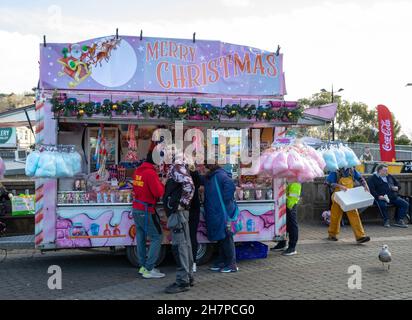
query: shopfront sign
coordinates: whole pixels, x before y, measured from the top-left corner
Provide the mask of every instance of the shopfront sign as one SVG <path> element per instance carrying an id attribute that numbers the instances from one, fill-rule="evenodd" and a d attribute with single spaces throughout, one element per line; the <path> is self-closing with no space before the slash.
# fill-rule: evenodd
<path id="1" fill-rule="evenodd" d="M 16 132 L 16 128 L 0 128 L 0 148 L 16 148 L 17 144 Z"/>

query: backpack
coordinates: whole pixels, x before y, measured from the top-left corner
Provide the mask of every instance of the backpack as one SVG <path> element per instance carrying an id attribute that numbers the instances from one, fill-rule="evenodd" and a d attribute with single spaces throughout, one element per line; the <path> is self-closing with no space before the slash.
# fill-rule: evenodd
<path id="1" fill-rule="evenodd" d="M 227 226 L 230 232 L 234 235 L 241 231 L 243 227 L 242 219 L 241 218 L 240 211 L 236 202 L 235 200 L 235 211 L 232 217 L 231 217 L 227 214 L 227 210 L 223 200 L 220 187 L 217 180 L 216 176 L 213 178 L 215 183 L 216 188 L 222 208 L 222 209 L 224 213 L 227 218 Z"/>
<path id="2" fill-rule="evenodd" d="M 177 212 L 182 195 L 183 189 L 182 183 L 179 183 L 172 179 L 168 179 L 168 180 L 165 187 L 165 192 L 163 198 L 163 204 L 165 212 L 168 218 L 172 214 Z"/>

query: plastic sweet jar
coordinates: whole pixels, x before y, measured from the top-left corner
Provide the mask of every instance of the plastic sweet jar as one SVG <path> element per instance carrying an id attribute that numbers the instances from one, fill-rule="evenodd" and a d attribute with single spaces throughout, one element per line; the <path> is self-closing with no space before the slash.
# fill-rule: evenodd
<path id="1" fill-rule="evenodd" d="M 70 234 L 73 237 L 77 237 L 86 236 L 87 234 L 85 228 L 84 228 L 82 223 L 74 223 L 71 229 Z"/>

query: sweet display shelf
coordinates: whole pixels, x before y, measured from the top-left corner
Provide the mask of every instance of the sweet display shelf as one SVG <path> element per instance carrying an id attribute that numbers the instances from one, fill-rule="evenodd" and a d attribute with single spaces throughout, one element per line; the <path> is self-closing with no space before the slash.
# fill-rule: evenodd
<path id="1" fill-rule="evenodd" d="M 76 204 L 72 203 L 61 203 L 56 206 L 61 207 L 97 207 L 116 206 L 122 206 L 131 207 L 132 205 L 132 203 L 80 203 Z"/>
<path id="2" fill-rule="evenodd" d="M 59 204 L 56 206 L 61 207 L 87 207 L 96 206 L 100 207 L 111 206 L 124 206 L 128 207 L 132 206 L 132 203 L 91 203 L 75 204 L 69 203 L 71 204 L 62 203 L 64 204 Z M 252 203 L 274 203 L 274 199 L 268 199 L 266 200 L 237 200 L 237 203 L 243 204 Z M 159 203 L 156 205 L 161 206 L 162 204 L 163 203 Z"/>

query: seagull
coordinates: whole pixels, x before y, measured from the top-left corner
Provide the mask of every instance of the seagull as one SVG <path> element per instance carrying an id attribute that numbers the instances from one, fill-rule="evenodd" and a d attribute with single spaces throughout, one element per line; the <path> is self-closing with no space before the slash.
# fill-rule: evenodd
<path id="1" fill-rule="evenodd" d="M 379 253 L 379 259 L 382 263 L 384 267 L 386 262 L 387 264 L 388 262 L 388 272 L 390 268 L 390 263 L 392 260 L 391 254 L 388 249 L 388 245 L 383 245 L 383 246 L 380 252 Z"/>

